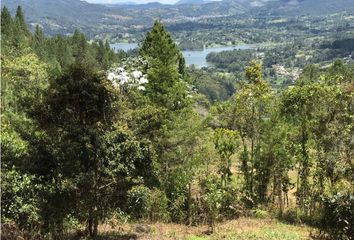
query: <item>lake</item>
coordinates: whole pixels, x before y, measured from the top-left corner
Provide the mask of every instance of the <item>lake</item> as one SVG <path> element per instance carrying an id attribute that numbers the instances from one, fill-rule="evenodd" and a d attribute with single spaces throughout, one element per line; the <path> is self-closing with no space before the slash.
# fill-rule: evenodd
<path id="1" fill-rule="evenodd" d="M 206 48 L 203 50 L 194 50 L 192 51 L 188 50 L 182 51 L 184 57 L 187 65 L 191 65 L 193 64 L 200 68 L 209 66 L 209 65 L 206 60 L 206 57 L 208 53 L 215 52 L 228 51 L 236 49 L 250 49 L 256 47 L 257 47 L 257 45 L 247 44 L 243 44 L 245 45 L 226 46 L 210 48 Z M 127 51 L 138 47 L 138 43 L 118 43 L 114 44 L 111 44 L 112 49 L 116 51 L 121 50 Z"/>

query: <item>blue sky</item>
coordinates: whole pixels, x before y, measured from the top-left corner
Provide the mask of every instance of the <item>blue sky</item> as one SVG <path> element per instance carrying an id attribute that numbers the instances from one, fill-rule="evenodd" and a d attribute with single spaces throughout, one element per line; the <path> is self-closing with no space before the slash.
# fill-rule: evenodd
<path id="1" fill-rule="evenodd" d="M 178 1 L 179 0 L 86 0 L 87 2 L 94 3 L 112 3 L 129 2 L 133 2 L 142 4 L 145 3 L 150 2 L 154 2 L 159 1 L 157 2 L 172 4 Z"/>

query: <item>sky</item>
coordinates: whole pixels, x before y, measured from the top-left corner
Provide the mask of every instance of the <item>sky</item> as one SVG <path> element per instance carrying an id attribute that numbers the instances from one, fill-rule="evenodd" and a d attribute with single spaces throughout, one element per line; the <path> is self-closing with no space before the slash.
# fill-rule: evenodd
<path id="1" fill-rule="evenodd" d="M 172 4 L 178 1 L 179 0 L 86 0 L 87 2 L 94 3 L 114 3 L 129 2 L 133 2 L 141 4 L 149 2 L 159 2 L 167 4 Z"/>

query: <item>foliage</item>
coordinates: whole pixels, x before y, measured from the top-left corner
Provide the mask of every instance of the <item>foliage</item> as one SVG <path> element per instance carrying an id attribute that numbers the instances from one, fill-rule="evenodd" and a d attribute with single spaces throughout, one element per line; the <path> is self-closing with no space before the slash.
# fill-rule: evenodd
<path id="1" fill-rule="evenodd" d="M 214 142 L 216 150 L 220 156 L 221 161 L 220 163 L 219 172 L 221 175 L 221 180 L 223 185 L 226 186 L 230 180 L 231 174 L 232 174 L 230 169 L 231 167 L 231 156 L 236 152 L 237 148 L 237 133 L 234 131 L 226 129 L 217 129 L 214 133 Z"/>
<path id="2" fill-rule="evenodd" d="M 147 218 L 149 213 L 149 204 L 150 190 L 146 187 L 142 185 L 143 186 L 135 186 L 131 189 L 128 192 L 128 205 L 130 209 L 129 210 L 132 216 L 137 219 L 142 218 Z"/>
<path id="3" fill-rule="evenodd" d="M 354 233 L 354 227 L 353 223 L 354 209 L 353 210 L 354 203 L 354 199 L 353 195 L 349 194 L 343 194 L 339 193 L 330 197 L 326 197 L 322 200 L 323 202 L 323 212 L 322 219 L 320 223 L 321 229 L 325 231 L 331 239 L 353 239 Z"/>
<path id="4" fill-rule="evenodd" d="M 184 58 L 169 34 L 164 27 L 159 21 L 156 21 L 151 31 L 147 33 L 147 35 L 140 49 L 140 55 L 147 58 L 150 66 L 147 72 L 147 76 L 149 83 L 147 86 L 147 94 L 154 103 L 160 106 L 173 110 L 183 108 L 186 103 L 187 86 L 183 79 L 185 69 Z"/>
<path id="5" fill-rule="evenodd" d="M 223 191 L 220 187 L 220 185 L 219 180 L 214 177 L 214 179 L 211 175 L 211 177 L 206 178 L 204 182 L 200 183 L 202 184 L 202 188 L 204 191 L 203 197 L 203 201 L 205 206 L 208 218 L 208 224 L 210 233 L 213 233 L 215 229 L 216 220 L 217 220 L 221 206 L 221 204 L 223 197 Z"/>
<path id="6" fill-rule="evenodd" d="M 2 175 L 1 187 L 2 191 L 2 205 L 1 212 L 2 216 L 3 224 L 10 224 L 13 222 L 17 223 L 21 228 L 26 229 L 35 227 L 40 225 L 40 204 L 41 204 L 39 196 L 44 187 L 40 185 L 38 180 L 35 175 L 24 174 L 20 172 L 14 168 L 13 168 Z"/>
<path id="7" fill-rule="evenodd" d="M 280 218 L 320 225 L 327 235 L 345 238 L 352 235 L 353 149 L 354 122 L 353 67 L 337 60 L 326 69 L 315 65 L 308 65 L 292 87 L 276 90 L 265 80 L 269 76 L 276 77 L 276 73 L 270 72 L 269 66 L 287 46 L 263 58 L 264 66 L 257 59 L 231 73 L 206 69 L 186 68 L 180 51 L 162 23 L 157 21 L 142 43 L 139 56 L 122 59 L 111 50 L 107 41 L 88 42 L 87 37 L 77 29 L 72 36 L 46 36 L 38 25 L 33 34 L 29 31 L 20 7 L 13 19 L 7 8 L 3 8 L 1 18 L 2 64 L 1 113 L 2 183 L 2 212 L 7 228 L 19 232 L 39 232 L 49 239 L 66 239 L 65 232 L 86 228 L 82 232 L 92 238 L 97 237 L 100 224 L 115 216 L 126 221 L 131 216 L 134 221 L 169 221 L 191 225 L 208 223 L 210 232 L 214 232 L 217 220 L 233 219 L 250 211 L 259 217 L 268 218 L 268 212 L 277 213 Z M 271 238 L 298 238 L 267 229 L 264 236 Z M 244 53 L 242 64 L 258 55 Z M 260 232 L 240 234 L 240 237 L 258 237 Z M 292 49 L 285 58 L 291 60 L 296 51 Z M 221 53 L 233 60 L 235 54 Z M 296 203 L 289 201 L 295 191 Z M 211 102 L 220 99 L 226 100 L 218 103 Z M 223 238 L 231 237 L 226 232 Z"/>
<path id="8" fill-rule="evenodd" d="M 143 185 L 138 185 L 140 186 L 135 186 L 131 188 L 128 192 L 128 205 L 130 214 L 136 219 L 144 218 L 154 222 L 155 221 L 167 221 L 169 218 L 167 210 L 168 204 L 168 200 L 163 192 L 155 188 L 151 190 Z"/>

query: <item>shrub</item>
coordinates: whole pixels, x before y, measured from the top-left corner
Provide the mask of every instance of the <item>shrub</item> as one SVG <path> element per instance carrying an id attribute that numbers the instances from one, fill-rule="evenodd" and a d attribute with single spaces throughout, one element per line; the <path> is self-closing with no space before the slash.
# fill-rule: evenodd
<path id="1" fill-rule="evenodd" d="M 1 211 L 2 219 L 2 223 L 10 223 L 14 222 L 19 225 L 20 228 L 25 229 L 30 228 L 38 223 L 40 219 L 39 209 L 40 205 L 39 196 L 39 192 L 42 188 L 41 185 L 37 184 L 38 179 L 34 175 L 24 174 L 21 173 L 14 168 L 7 171 L 2 172 L 1 186 L 2 194 L 1 198 L 2 202 Z"/>
<path id="2" fill-rule="evenodd" d="M 168 200 L 165 193 L 162 191 L 158 189 L 154 188 L 153 190 L 150 190 L 150 193 L 148 201 L 148 208 L 149 220 L 152 221 L 168 221 L 169 219 L 169 215 L 167 210 L 168 206 Z"/>
<path id="3" fill-rule="evenodd" d="M 240 206 L 240 200 L 237 198 L 241 195 L 239 195 L 237 189 L 231 186 L 224 186 L 226 187 L 222 187 L 222 197 L 221 202 L 220 213 L 228 219 L 233 219 L 237 218 L 241 215 L 242 209 Z"/>
<path id="4" fill-rule="evenodd" d="M 262 219 L 269 218 L 270 216 L 269 212 L 265 210 L 259 209 L 257 209 L 253 211 L 253 213 L 254 217 Z"/>
<path id="5" fill-rule="evenodd" d="M 171 204 L 171 212 L 172 212 L 171 216 L 173 221 L 178 223 L 182 223 L 186 221 L 187 216 L 186 212 L 187 213 L 185 208 L 186 198 L 184 195 L 180 195 L 182 196 L 178 196 L 176 199 L 175 198 Z"/>
<path id="6" fill-rule="evenodd" d="M 202 190 L 203 190 L 202 201 L 208 219 L 209 233 L 213 233 L 215 228 L 215 224 L 219 216 L 220 212 L 221 204 L 223 197 L 223 192 L 221 189 L 220 184 L 220 180 L 216 177 L 212 176 L 208 176 L 201 184 Z"/>
<path id="7" fill-rule="evenodd" d="M 150 193 L 150 189 L 145 186 L 141 185 L 137 186 L 132 187 L 132 189 L 128 191 L 128 206 L 129 212 L 132 216 L 132 217 L 136 219 L 145 218 L 148 216 L 149 201 L 148 203 Z"/>
<path id="8" fill-rule="evenodd" d="M 339 194 L 329 197 L 324 197 L 322 200 L 323 207 L 322 212 L 322 217 L 320 223 L 320 228 L 332 239 L 354 239 L 354 196 L 350 194 Z"/>
<path id="9" fill-rule="evenodd" d="M 138 219 L 144 218 L 153 221 L 167 221 L 169 217 L 167 209 L 168 205 L 168 200 L 164 192 L 159 190 L 155 188 L 151 190 L 145 186 L 140 185 L 138 186 L 134 186 L 128 193 L 128 206 L 129 212 L 133 218 Z"/>
<path id="10" fill-rule="evenodd" d="M 295 224 L 301 222 L 301 221 L 297 213 L 296 209 L 290 209 L 288 210 L 282 214 L 281 220 L 282 220 L 286 222 L 291 224 Z"/>

